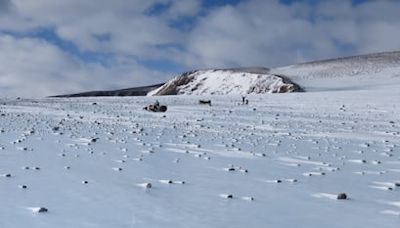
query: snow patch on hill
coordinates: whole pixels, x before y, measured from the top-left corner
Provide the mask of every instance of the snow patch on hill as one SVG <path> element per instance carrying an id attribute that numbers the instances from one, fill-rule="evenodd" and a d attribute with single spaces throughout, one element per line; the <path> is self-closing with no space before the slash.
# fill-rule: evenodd
<path id="1" fill-rule="evenodd" d="M 238 94 L 242 95 L 247 94 L 278 93 L 292 92 L 301 91 L 300 87 L 281 76 L 270 74 L 268 69 L 264 68 L 261 68 L 257 70 L 241 70 L 237 69 L 215 70 L 199 70 L 185 73 L 174 78 L 161 87 L 149 93 L 148 95 L 219 95 Z"/>

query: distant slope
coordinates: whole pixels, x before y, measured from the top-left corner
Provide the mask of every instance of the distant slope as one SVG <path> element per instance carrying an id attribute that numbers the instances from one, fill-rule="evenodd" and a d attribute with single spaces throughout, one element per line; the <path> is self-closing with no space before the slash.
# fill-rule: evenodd
<path id="1" fill-rule="evenodd" d="M 346 89 L 348 89 L 369 86 L 376 86 L 400 82 L 400 51 L 395 52 L 377 53 L 357 56 L 311 62 L 295 65 L 271 69 L 271 73 L 284 75 L 300 85 L 307 91 L 312 90 Z"/>
<path id="2" fill-rule="evenodd" d="M 173 78 L 165 83 L 156 85 L 111 91 L 96 91 L 65 95 L 54 96 L 56 97 L 76 97 L 99 96 L 134 96 L 157 95 L 217 95 L 240 94 L 279 93 L 306 91 L 344 90 L 363 89 L 369 87 L 380 86 L 400 83 L 400 51 L 396 51 L 355 56 L 311 62 L 283 67 L 269 69 L 261 67 L 257 68 L 241 68 L 198 70 L 186 72 Z"/>
<path id="3" fill-rule="evenodd" d="M 93 91 L 80 93 L 63 95 L 51 96 L 54 97 L 87 97 L 108 96 L 146 96 L 148 92 L 149 92 L 160 87 L 160 86 L 164 85 L 164 83 L 160 83 L 162 84 L 159 84 L 148 86 L 130 88 L 118 90 L 108 91 Z"/>
<path id="4" fill-rule="evenodd" d="M 207 95 L 250 94 L 273 93 L 298 92 L 303 90 L 296 84 L 291 82 L 288 78 L 278 75 L 271 74 L 269 68 L 235 68 L 233 69 L 223 69 L 197 70 L 184 73 L 175 77 L 156 90 L 150 92 L 149 95 Z"/>

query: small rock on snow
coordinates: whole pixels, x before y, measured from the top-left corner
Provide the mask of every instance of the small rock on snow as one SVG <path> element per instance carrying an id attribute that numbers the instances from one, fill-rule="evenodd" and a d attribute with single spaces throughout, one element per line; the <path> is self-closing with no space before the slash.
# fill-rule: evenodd
<path id="1" fill-rule="evenodd" d="M 233 195 L 231 194 L 220 194 L 220 197 L 228 199 L 232 199 L 233 197 Z"/>
<path id="2" fill-rule="evenodd" d="M 33 208 L 28 208 L 34 213 L 43 213 L 48 212 L 48 209 L 44 207 L 31 207 Z"/>
<path id="3" fill-rule="evenodd" d="M 145 183 L 138 184 L 139 187 L 142 187 L 148 189 L 152 188 L 152 184 L 147 182 Z"/>
<path id="4" fill-rule="evenodd" d="M 343 200 L 347 199 L 347 197 L 346 193 L 340 193 L 337 195 L 337 199 L 339 200 Z"/>

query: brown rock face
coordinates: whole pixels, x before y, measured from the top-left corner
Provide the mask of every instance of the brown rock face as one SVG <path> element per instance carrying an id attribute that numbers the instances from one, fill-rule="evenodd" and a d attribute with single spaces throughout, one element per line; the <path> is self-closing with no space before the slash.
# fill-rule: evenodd
<path id="1" fill-rule="evenodd" d="M 168 83 L 168 86 L 164 86 L 154 95 L 176 95 L 178 92 L 177 88 L 180 86 L 187 84 L 193 80 L 194 79 L 194 75 L 193 74 L 197 72 L 195 71 L 190 71 L 192 72 L 187 72 L 175 78 L 170 82 L 172 83 Z"/>

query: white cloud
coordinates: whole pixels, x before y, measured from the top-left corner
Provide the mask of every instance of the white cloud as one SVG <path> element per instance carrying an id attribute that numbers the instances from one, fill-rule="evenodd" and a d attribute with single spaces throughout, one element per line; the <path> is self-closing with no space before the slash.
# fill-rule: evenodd
<path id="1" fill-rule="evenodd" d="M 3 95 L 27 95 L 42 96 L 98 89 L 116 89 L 155 83 L 163 81 L 170 75 L 153 69 L 148 69 L 138 63 L 137 59 L 143 60 L 167 56 L 170 50 L 158 50 L 156 45 L 166 45 L 170 43 L 177 42 L 180 38 L 176 29 L 169 27 L 167 22 L 161 18 L 150 16 L 145 13 L 153 4 L 160 2 L 168 2 L 163 0 L 129 1 L 87 1 L 73 0 L 63 1 L 41 0 L 16 0 L 12 2 L 2 0 L 2 6 L 7 3 L 9 7 L 0 17 L 0 30 L 7 30 L 22 33 L 40 28 L 52 27 L 61 38 L 74 44 L 83 52 L 88 51 L 109 53 L 114 57 L 107 61 L 107 67 L 97 63 L 86 62 L 69 54 L 64 50 L 37 37 L 18 38 L 0 33 L 0 88 Z M 107 36 L 106 40 L 97 39 L 102 36 Z"/>
<path id="2" fill-rule="evenodd" d="M 177 30 L 168 26 L 168 21 L 164 20 L 160 17 L 156 17 L 146 14 L 147 10 L 156 3 L 166 1 L 158 0 L 139 0 L 129 1 L 119 0 L 111 1 L 105 0 L 91 1 L 69 0 L 60 1 L 46 0 L 15 0 L 16 13 L 26 19 L 30 19 L 26 22 L 34 28 L 39 26 L 44 27 L 49 26 L 54 27 L 56 32 L 61 38 L 75 43 L 82 50 L 115 52 L 116 53 L 136 55 L 145 57 L 149 55 L 147 50 L 155 45 L 162 45 L 180 41 L 180 35 Z M 99 41 L 95 36 L 109 34 L 111 39 L 107 42 Z"/>
<path id="3" fill-rule="evenodd" d="M 175 19 L 179 19 L 182 17 L 192 17 L 197 15 L 201 10 L 201 1 L 199 0 L 187 0 L 183 1 L 171 1 L 170 4 L 171 4 L 169 8 L 166 13 L 166 15 L 170 18 Z"/>
<path id="4" fill-rule="evenodd" d="M 102 89 L 106 88 L 113 89 L 130 87 L 133 85 L 153 83 L 152 77 L 163 78 L 159 72 L 155 72 L 144 68 L 131 60 L 127 60 L 123 58 L 116 58 L 113 67 L 105 67 L 100 64 L 92 63 L 86 63 L 67 54 L 58 48 L 42 40 L 27 38 L 18 39 L 4 34 L 0 39 L 0 87 L 2 90 L 2 95 L 13 96 L 33 96 L 37 97 L 67 93 L 79 92 L 88 89 Z"/>
<path id="5" fill-rule="evenodd" d="M 318 4 L 299 3 L 284 5 L 276 1 L 251 0 L 242 2 L 236 6 L 227 6 L 213 9 L 201 19 L 191 34 L 187 46 L 188 54 L 181 60 L 192 66 L 239 66 L 258 65 L 269 66 L 284 65 L 309 60 L 338 57 L 344 55 L 395 50 L 400 49 L 400 41 L 396 38 L 400 30 L 400 22 L 398 18 L 398 10 L 400 10 L 400 1 L 369 1 L 357 6 L 352 5 L 350 1 L 335 0 L 318 2 Z"/>

